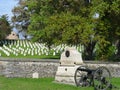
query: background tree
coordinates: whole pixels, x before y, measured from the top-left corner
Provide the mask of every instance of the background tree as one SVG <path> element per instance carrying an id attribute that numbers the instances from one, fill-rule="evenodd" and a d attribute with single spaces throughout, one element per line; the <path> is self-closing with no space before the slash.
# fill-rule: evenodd
<path id="1" fill-rule="evenodd" d="M 110 13 L 108 17 L 108 21 L 110 18 L 110 23 L 112 27 L 111 28 L 111 33 L 110 33 L 112 37 L 111 36 L 111 40 L 113 44 L 113 45 L 117 47 L 117 51 L 115 55 L 115 59 L 120 60 L 119 57 L 120 59 L 120 16 L 119 18 L 120 14 L 120 7 L 119 9 L 120 5 L 120 0 L 116 0 L 114 1 L 113 1 L 110 7 L 111 9 L 110 8 Z"/>
<path id="2" fill-rule="evenodd" d="M 13 25 L 18 31 L 18 33 L 22 33 L 27 31 L 28 26 L 30 22 L 30 13 L 28 12 L 28 8 L 26 4 L 27 0 L 19 0 L 18 5 L 19 6 L 14 7 L 12 11 L 14 16 L 12 18 Z M 24 38 L 27 38 L 27 36 L 28 35 L 24 34 Z"/>
<path id="3" fill-rule="evenodd" d="M 7 35 L 11 32 L 11 27 L 9 23 L 7 15 L 2 15 L 0 18 L 0 40 L 5 39 Z"/>
<path id="4" fill-rule="evenodd" d="M 94 13 L 99 13 L 99 20 L 98 18 L 96 22 L 95 20 L 96 26 L 96 36 L 99 37 L 98 42 L 97 40 L 97 44 L 99 48 L 96 53 L 98 57 L 98 58 L 103 59 L 113 59 L 116 57 L 112 58 L 111 57 L 115 55 L 119 56 L 120 55 L 119 51 L 119 47 L 117 46 L 119 46 L 120 28 L 120 16 L 119 18 L 120 12 L 120 8 L 119 10 L 120 4 L 120 0 L 100 0 L 98 1 L 92 0 L 91 14 Z M 117 53 L 116 51 L 117 49 Z"/>

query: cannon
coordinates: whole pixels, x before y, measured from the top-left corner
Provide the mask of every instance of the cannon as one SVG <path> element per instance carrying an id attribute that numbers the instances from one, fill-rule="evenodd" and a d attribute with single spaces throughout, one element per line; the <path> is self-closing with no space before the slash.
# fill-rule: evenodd
<path id="1" fill-rule="evenodd" d="M 94 90 L 109 90 L 107 89 L 111 90 L 113 86 L 111 83 L 111 73 L 110 72 L 106 67 L 102 66 L 95 69 L 90 69 L 86 66 L 81 66 L 77 68 L 75 72 L 74 78 L 76 86 L 80 86 L 85 87 L 91 86 L 94 87 Z"/>

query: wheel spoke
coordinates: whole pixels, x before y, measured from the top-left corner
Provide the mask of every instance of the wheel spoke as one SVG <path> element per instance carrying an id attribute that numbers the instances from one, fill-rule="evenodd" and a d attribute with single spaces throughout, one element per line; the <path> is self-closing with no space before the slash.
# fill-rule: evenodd
<path id="1" fill-rule="evenodd" d="M 94 87 L 98 90 L 107 90 L 105 89 L 109 88 L 110 84 L 111 75 L 109 71 L 106 67 L 99 67 L 94 73 Z"/>
<path id="2" fill-rule="evenodd" d="M 82 86 L 83 81 L 82 80 L 82 79 L 85 74 L 86 73 L 82 73 L 84 72 L 79 69 L 79 68 L 83 67 L 82 66 L 78 68 L 75 72 L 74 78 L 76 86 Z M 84 68 L 86 68 L 85 66 Z"/>

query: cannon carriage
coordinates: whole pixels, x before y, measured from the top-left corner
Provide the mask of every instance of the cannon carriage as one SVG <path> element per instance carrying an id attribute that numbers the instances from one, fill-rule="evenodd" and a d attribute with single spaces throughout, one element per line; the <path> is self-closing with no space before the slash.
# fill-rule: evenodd
<path id="1" fill-rule="evenodd" d="M 99 68 L 95 68 L 84 66 L 88 64 L 86 64 L 83 62 L 81 53 L 80 53 L 74 48 L 66 48 L 66 50 L 61 54 L 60 63 L 60 64 L 56 73 L 55 80 L 57 82 L 68 84 L 79 86 L 85 87 L 86 86 L 90 86 L 94 87 L 94 90 L 108 90 L 108 89 L 110 90 L 115 87 L 111 83 L 111 74 L 108 68 L 107 68 L 103 66 L 97 67 Z"/>
<path id="2" fill-rule="evenodd" d="M 109 90 L 107 89 L 111 90 L 113 86 L 112 87 L 111 80 L 111 73 L 110 72 L 106 67 L 102 66 L 95 69 L 90 69 L 86 66 L 81 66 L 77 68 L 75 72 L 74 78 L 76 86 L 83 86 L 81 87 L 89 86 L 93 86 L 94 88 L 94 90 Z"/>

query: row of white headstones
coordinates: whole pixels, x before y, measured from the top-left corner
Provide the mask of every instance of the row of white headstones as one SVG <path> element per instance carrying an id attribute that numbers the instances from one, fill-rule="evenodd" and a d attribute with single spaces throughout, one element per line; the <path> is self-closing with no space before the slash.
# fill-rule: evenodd
<path id="1" fill-rule="evenodd" d="M 16 56 L 21 55 L 25 56 L 30 55 L 30 56 L 39 55 L 51 55 L 55 56 L 55 55 L 64 51 L 64 49 L 68 46 L 66 44 L 62 44 L 58 46 L 53 46 L 50 50 L 47 46 L 46 48 L 46 45 L 41 43 L 36 42 L 34 43 L 29 41 L 25 41 L 17 40 L 19 41 L 15 41 L 11 43 L 8 41 L 2 41 L 3 45 L 4 46 L 0 46 L 0 56 L 3 56 L 3 54 L 7 56 L 14 55 Z M 78 47 L 75 48 L 79 50 L 77 51 L 80 51 L 82 49 Z"/>

